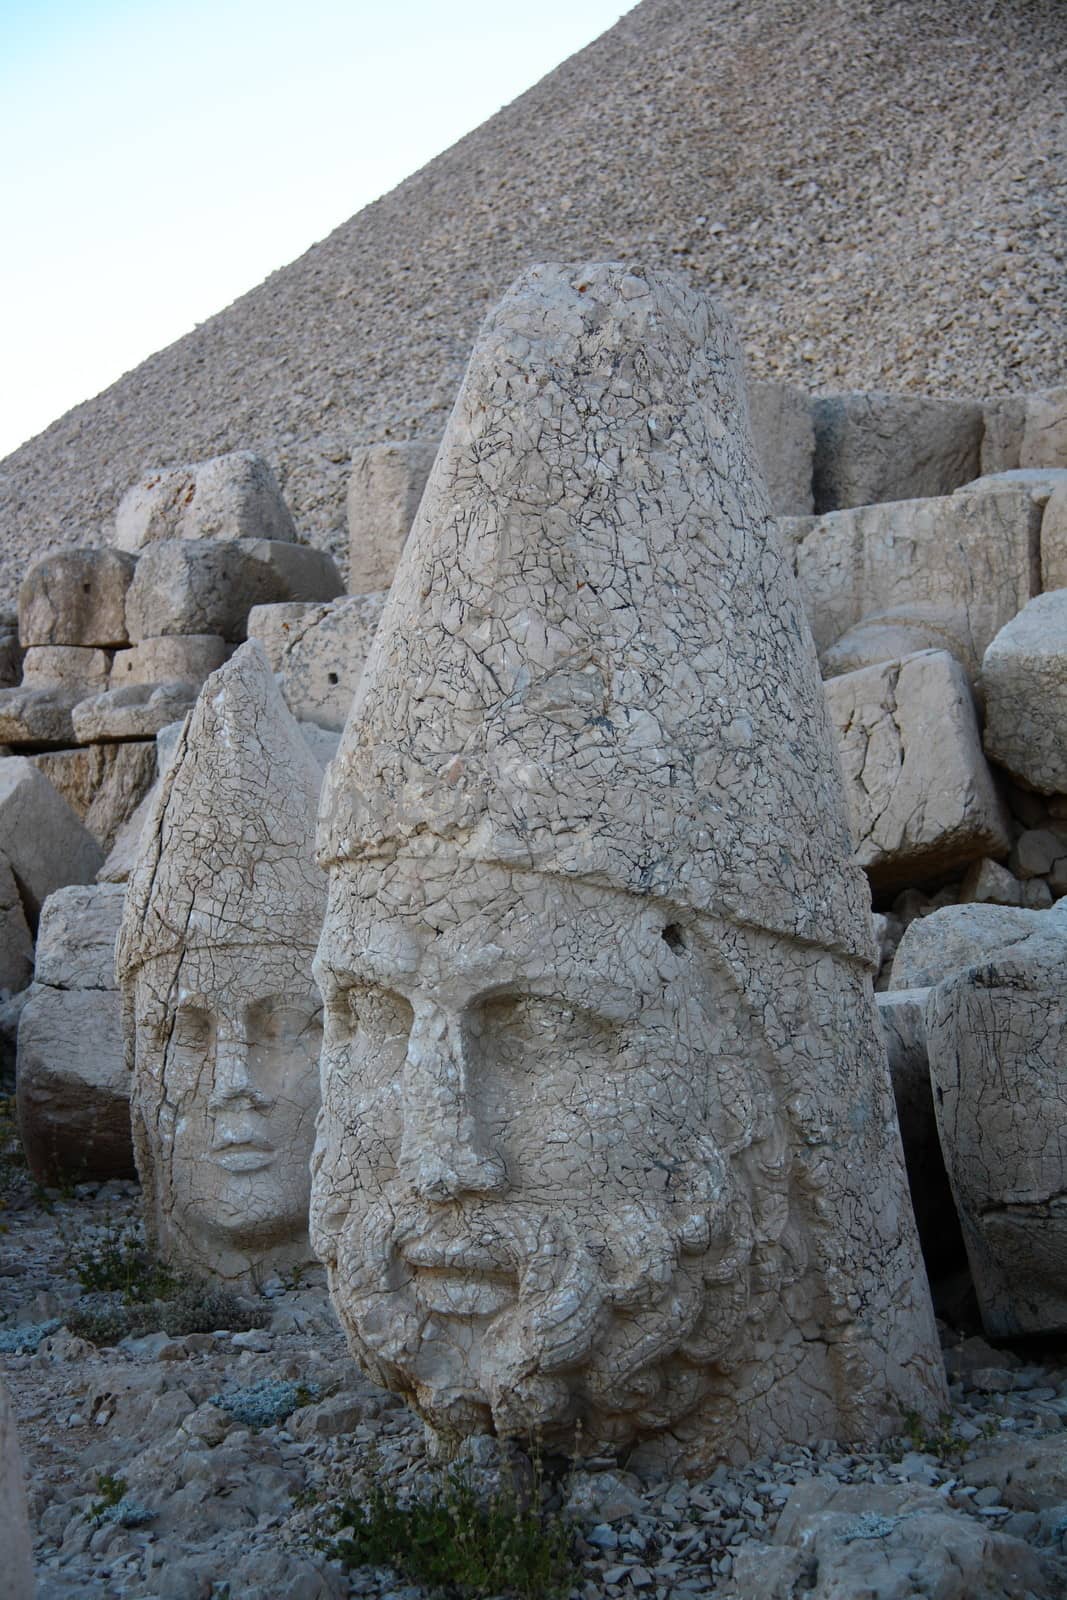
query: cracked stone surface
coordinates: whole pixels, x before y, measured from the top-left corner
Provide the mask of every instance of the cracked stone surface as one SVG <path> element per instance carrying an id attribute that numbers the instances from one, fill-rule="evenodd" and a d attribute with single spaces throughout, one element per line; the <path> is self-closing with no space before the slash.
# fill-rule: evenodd
<path id="1" fill-rule="evenodd" d="M 932 987 L 963 968 L 987 959 L 1004 946 L 1022 941 L 1042 926 L 1043 914 L 1040 910 L 979 903 L 947 905 L 912 921 L 903 934 L 894 957 L 890 985 L 891 991 Z"/>
<path id="2" fill-rule="evenodd" d="M 996 480 L 983 487 L 967 486 L 951 496 L 907 500 L 834 512 L 812 519 L 783 519 L 782 532 L 791 548 L 804 606 L 821 657 L 830 672 L 835 670 L 830 648 L 860 624 L 921 630 L 917 643 L 949 650 L 975 679 L 984 652 L 998 631 L 1039 591 L 1041 507 L 1026 486 Z M 859 664 L 854 653 L 845 664 L 851 669 Z"/>
<path id="3" fill-rule="evenodd" d="M 978 858 L 1008 854 L 1007 815 L 986 762 L 966 674 L 958 662 L 945 651 L 925 651 L 827 680 L 824 692 L 838 739 L 858 857 L 875 888 L 903 887 L 952 870 Z"/>
<path id="4" fill-rule="evenodd" d="M 121 885 L 103 884 L 62 888 L 45 902 L 39 927 L 33 983 L 19 1021 L 16 1096 L 20 1133 L 30 1171 L 45 1184 L 133 1177 L 134 1170 L 129 1111 L 130 1085 L 123 1047 L 121 1008 L 114 970 L 116 942 L 125 896 Z"/>
<path id="5" fill-rule="evenodd" d="M 384 592 L 344 596 L 322 605 L 302 604 L 258 606 L 248 614 L 248 637 L 257 639 L 267 655 L 285 701 L 295 717 L 335 731 L 342 730 L 387 596 Z"/>
<path id="6" fill-rule="evenodd" d="M 297 536 L 292 517 L 269 465 L 252 451 L 237 451 L 187 466 L 152 471 L 127 491 L 117 507 L 114 540 L 115 547 L 135 553 L 155 541 L 171 539 L 218 540 L 243 538 L 294 541 Z"/>
<path id="7" fill-rule="evenodd" d="M 134 1143 L 149 1227 L 164 1257 L 225 1279 L 243 1280 L 307 1260 L 308 1162 L 317 1107 L 321 1006 L 311 975 L 311 960 L 322 919 L 326 885 L 313 856 L 315 811 L 322 773 L 280 697 L 260 647 L 249 642 L 207 680 L 160 781 L 130 880 L 117 954 L 128 1056 L 133 1072 L 132 1110 Z"/>
<path id="8" fill-rule="evenodd" d="M 72 723 L 76 739 L 85 744 L 126 740 L 146 741 L 154 738 L 162 729 L 183 718 L 195 701 L 198 689 L 196 684 L 182 681 L 129 683 L 83 699 L 72 710 Z"/>
<path id="9" fill-rule="evenodd" d="M 173 636 L 143 639 L 129 649 L 116 652 L 111 665 L 109 687 L 116 688 L 126 685 L 178 681 L 192 683 L 198 688 L 210 673 L 218 668 L 230 656 L 233 647 L 216 634 Z"/>
<path id="10" fill-rule="evenodd" d="M 1067 466 L 1067 385 L 1027 396 L 1019 466 L 1024 467 L 1046 467 L 1061 468 Z"/>
<path id="11" fill-rule="evenodd" d="M 936 1413 L 942 1381 L 869 972 L 873 952 L 867 886 L 851 855 L 843 790 L 810 638 L 755 463 L 733 333 L 718 306 L 669 275 L 610 265 L 532 267 L 484 324 L 364 672 L 320 805 L 319 859 L 330 871 L 330 898 L 315 970 L 326 1002 L 322 1114 L 313 1162 L 312 1233 L 354 1352 L 375 1378 L 405 1395 L 444 1434 L 529 1433 L 614 1447 L 638 1441 L 642 1458 L 686 1464 L 741 1458 L 819 1433 L 874 1439 L 902 1406 Z"/>
<path id="12" fill-rule="evenodd" d="M 110 851 L 119 833 L 145 797 L 156 775 L 155 741 L 130 740 L 122 743 L 92 744 L 73 749 L 39 753 L 28 757 L 72 808 L 105 851 Z"/>
<path id="13" fill-rule="evenodd" d="M 397 440 L 354 449 L 346 501 L 349 552 L 348 589 L 354 595 L 389 589 L 426 485 L 440 443 L 439 437 L 431 440 Z"/>
<path id="14" fill-rule="evenodd" d="M 940 1135 L 986 1330 L 993 1336 L 1060 1333 L 1067 1329 L 1067 1007 L 1063 979 L 1067 949 L 1064 918 L 1048 911 L 1033 934 L 943 981 L 929 996 L 926 1012 L 929 1058 Z"/>
<path id="15" fill-rule="evenodd" d="M 217 634 L 230 643 L 245 639 L 248 611 L 257 604 L 294 601 L 327 601 L 342 593 L 344 586 L 331 556 L 293 543 L 268 539 L 198 540 L 167 539 L 150 545 L 141 556 L 127 597 L 126 614 L 131 639 L 136 643 L 161 636 Z"/>
<path id="16" fill-rule="evenodd" d="M 1045 794 L 1067 793 L 1067 588 L 1037 596 L 997 634 L 983 657 L 982 684 L 986 701 L 985 747 L 988 754 L 1027 787 Z"/>

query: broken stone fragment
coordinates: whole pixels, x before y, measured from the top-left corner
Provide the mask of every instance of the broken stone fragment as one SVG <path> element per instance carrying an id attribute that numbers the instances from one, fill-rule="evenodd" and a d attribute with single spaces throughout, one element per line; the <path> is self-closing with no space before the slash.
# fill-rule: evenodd
<path id="1" fill-rule="evenodd" d="M 386 593 L 344 596 L 322 605 L 300 604 L 257 606 L 248 615 L 248 634 L 260 642 L 269 660 L 285 702 L 295 717 L 339 731 L 344 725 L 386 598 Z"/>
<path id="2" fill-rule="evenodd" d="M 72 723 L 76 738 L 85 744 L 115 740 L 152 740 L 163 728 L 184 717 L 196 699 L 197 686 L 187 682 L 149 682 L 128 684 L 82 700 L 72 711 Z"/>
<path id="3" fill-rule="evenodd" d="M 1033 598 L 996 636 L 982 658 L 982 683 L 986 704 L 985 748 L 988 754 L 1022 783 L 1043 794 L 1067 793 L 1067 589 L 1059 589 Z"/>
<path id="4" fill-rule="evenodd" d="M 879 503 L 946 495 L 978 476 L 983 428 L 982 405 L 977 402 L 920 396 L 854 392 L 817 398 L 813 403 L 815 439 L 814 478 L 814 508 L 819 513 Z"/>
<path id="5" fill-rule="evenodd" d="M 313 859 L 314 816 L 322 774 L 275 685 L 265 656 L 253 640 L 208 678 L 163 772 L 144 823 L 138 860 L 129 882 L 116 964 L 124 992 L 127 1057 L 132 1068 L 134 1144 L 150 1232 L 165 1259 L 226 1280 L 255 1281 L 281 1268 L 307 1262 L 308 1163 L 318 1098 L 321 1003 L 311 977 L 311 962 L 322 918 L 326 885 Z"/>
<path id="6" fill-rule="evenodd" d="M 0 857 L 7 861 L 17 885 L 29 929 L 34 934 L 43 904 L 48 896 L 65 885 L 91 882 L 104 857 L 99 845 L 66 802 L 29 760 L 15 755 L 0 759 Z"/>
<path id="7" fill-rule="evenodd" d="M 1067 926 L 1055 911 L 1033 914 L 1039 921 L 1034 933 L 945 979 L 930 995 L 926 1010 L 929 1059 L 942 1146 L 960 1217 L 985 1330 L 992 1337 L 1062 1333 L 1067 1327 L 1067 1129 L 1067 1013 L 1063 975 L 1067 965 Z"/>
<path id="8" fill-rule="evenodd" d="M 316 968 L 327 1008 L 322 1113 L 313 1161 L 312 1228 L 352 1350 L 376 1380 L 405 1395 L 445 1437 L 491 1432 L 567 1443 L 580 1420 L 587 1448 L 634 1447 L 633 1461 L 695 1468 L 829 1435 L 870 1440 L 896 1428 L 901 1405 L 936 1414 L 943 1383 L 869 974 L 873 958 L 868 886 L 854 863 L 833 737 L 794 580 L 779 545 L 747 420 L 736 339 L 721 309 L 679 278 L 631 264 L 531 267 L 484 322 L 361 678 L 320 805 L 319 852 L 331 889 Z"/>
<path id="9" fill-rule="evenodd" d="M 0 743 L 13 749 L 41 749 L 69 747 L 76 742 L 72 718 L 73 709 L 85 696 L 85 686 L 61 687 L 54 685 L 43 687 L 24 685 L 0 690 Z"/>
<path id="10" fill-rule="evenodd" d="M 325 601 L 343 592 L 343 585 L 332 558 L 324 552 L 295 544 L 261 539 L 184 541 L 171 539 L 150 545 L 141 557 L 127 600 L 127 619 L 132 641 L 138 642 L 164 635 L 217 635 L 232 643 L 245 637 L 248 612 L 254 605 L 287 601 Z"/>
<path id="11" fill-rule="evenodd" d="M 119 831 L 141 802 L 155 776 L 155 747 L 153 742 L 130 740 L 122 743 L 92 744 L 73 749 L 38 753 L 28 757 L 70 806 L 105 851 L 109 851 Z"/>
<path id="12" fill-rule="evenodd" d="M 125 615 L 126 595 L 134 574 L 136 559 L 128 554 L 108 548 L 80 548 L 61 551 L 46 557 L 31 568 L 21 584 L 18 601 L 20 643 L 24 646 L 68 646 L 112 648 L 128 643 Z"/>
<path id="13" fill-rule="evenodd" d="M 42 1183 L 93 1181 L 135 1176 L 130 1123 L 130 1080 L 124 1057 L 120 998 L 114 976 L 115 946 L 125 893 L 121 886 L 107 884 L 63 889 L 48 898 L 42 911 L 33 984 L 19 1021 L 16 1096 L 20 1135 L 31 1173 Z"/>
<path id="14" fill-rule="evenodd" d="M 1027 397 L 1019 464 L 1022 468 L 1035 467 L 1067 468 L 1067 385 Z"/>
<path id="15" fill-rule="evenodd" d="M 806 392 L 788 383 L 753 382 L 748 385 L 750 422 L 757 455 L 766 479 L 772 510 L 777 515 L 807 515 L 813 511 L 812 490 L 813 462 L 815 440 L 811 400 Z"/>
<path id="16" fill-rule="evenodd" d="M 891 988 L 895 990 L 932 987 L 951 975 L 974 963 L 984 960 L 1003 947 L 1026 938 L 1042 925 L 1040 913 L 1029 909 L 988 904 L 957 904 L 942 907 L 911 922 L 905 931 L 896 952 L 892 969 Z"/>
<path id="17" fill-rule="evenodd" d="M 217 540 L 260 539 L 294 542 L 297 536 L 292 518 L 269 465 L 252 451 L 237 451 L 187 466 L 160 469 L 148 474 L 124 494 L 117 511 L 114 544 L 118 549 L 134 552 L 161 540 Z"/>
<path id="18" fill-rule="evenodd" d="M 826 700 L 837 732 L 858 857 L 876 888 L 902 887 L 936 877 L 984 856 L 1005 856 L 1008 852 L 1007 816 L 985 761 L 966 675 L 957 661 L 944 651 L 928 651 L 836 677 L 825 683 Z"/>

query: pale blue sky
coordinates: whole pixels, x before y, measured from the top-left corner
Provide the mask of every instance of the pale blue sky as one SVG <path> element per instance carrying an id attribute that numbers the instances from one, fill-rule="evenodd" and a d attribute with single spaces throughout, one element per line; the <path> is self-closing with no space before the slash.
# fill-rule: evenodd
<path id="1" fill-rule="evenodd" d="M 4 245 L 0 255 L 0 457 L 264 278 L 478 124 L 616 21 L 633 0 L 538 0 L 537 6 L 485 0 L 394 0 L 389 6 L 360 0 L 147 0 L 0 0 L 0 206 Z"/>

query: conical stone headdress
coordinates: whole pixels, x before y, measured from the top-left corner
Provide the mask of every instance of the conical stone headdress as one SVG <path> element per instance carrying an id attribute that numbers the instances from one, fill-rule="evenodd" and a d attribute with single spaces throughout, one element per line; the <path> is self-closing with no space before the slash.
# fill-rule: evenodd
<path id="1" fill-rule="evenodd" d="M 318 853 L 322 864 L 387 857 L 419 833 L 448 837 L 470 859 L 593 881 L 870 958 L 869 893 L 852 853 L 841 779 L 811 638 L 778 537 L 750 437 L 738 346 L 727 318 L 714 302 L 669 274 L 614 264 L 536 266 L 521 276 L 482 327 L 323 792 Z"/>
<path id="2" fill-rule="evenodd" d="M 207 679 L 166 770 L 144 828 L 138 858 L 128 886 L 115 960 L 120 983 L 147 960 L 196 946 L 283 945 L 314 950 L 325 908 L 326 882 L 314 859 L 315 816 L 322 773 L 281 697 L 261 648 L 251 640 Z"/>

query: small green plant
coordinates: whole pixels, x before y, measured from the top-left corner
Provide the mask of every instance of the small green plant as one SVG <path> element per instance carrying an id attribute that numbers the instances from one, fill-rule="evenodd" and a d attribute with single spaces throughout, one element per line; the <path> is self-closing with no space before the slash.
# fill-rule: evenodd
<path id="1" fill-rule="evenodd" d="M 919 1453 L 934 1455 L 943 1459 L 960 1458 L 972 1445 L 956 1429 L 952 1411 L 940 1412 L 935 1428 L 927 1429 L 918 1413 L 913 1410 L 903 1412 L 903 1436 L 909 1448 Z M 982 1425 L 979 1436 L 990 1439 L 998 1430 L 995 1421 L 990 1420 Z"/>
<path id="2" fill-rule="evenodd" d="M 311 1403 L 319 1397 L 321 1390 L 316 1383 L 303 1384 L 284 1380 L 265 1379 L 251 1386 L 235 1389 L 228 1394 L 218 1393 L 209 1397 L 211 1403 L 226 1411 L 245 1426 L 258 1429 L 279 1424 L 295 1410 Z"/>
<path id="3" fill-rule="evenodd" d="M 576 1580 L 575 1527 L 558 1513 L 547 1510 L 539 1460 L 535 1459 L 534 1481 L 530 1493 L 521 1495 L 510 1478 L 490 1495 L 480 1495 L 461 1466 L 445 1471 L 427 1495 L 405 1502 L 375 1474 L 362 1497 L 347 1497 L 336 1511 L 331 1537 L 319 1542 L 324 1552 L 349 1570 L 363 1566 L 389 1566 L 407 1581 L 425 1586 L 436 1595 L 463 1597 L 514 1596 L 521 1600 L 543 1600 L 566 1593 Z"/>
<path id="4" fill-rule="evenodd" d="M 85 1294 L 116 1292 L 121 1294 L 124 1304 L 142 1304 L 165 1297 L 175 1289 L 175 1276 L 148 1251 L 134 1223 L 120 1225 L 107 1215 L 100 1229 L 74 1237 L 60 1233 L 64 1245 L 66 1269 L 74 1276 Z"/>
<path id="5" fill-rule="evenodd" d="M 98 1526 L 104 1519 L 107 1512 L 121 1503 L 126 1493 L 127 1483 L 123 1478 L 107 1473 L 99 1473 L 96 1478 L 96 1488 L 99 1498 L 89 1507 L 89 1515 Z"/>
<path id="6" fill-rule="evenodd" d="M 224 1288 L 189 1277 L 175 1281 L 165 1297 L 151 1301 L 85 1307 L 68 1314 L 64 1320 L 70 1332 L 99 1346 L 118 1344 L 123 1337 L 138 1337 L 157 1332 L 166 1332 L 172 1337 L 225 1330 L 233 1332 L 246 1331 L 265 1326 L 270 1320 L 270 1308 L 251 1305 Z"/>

